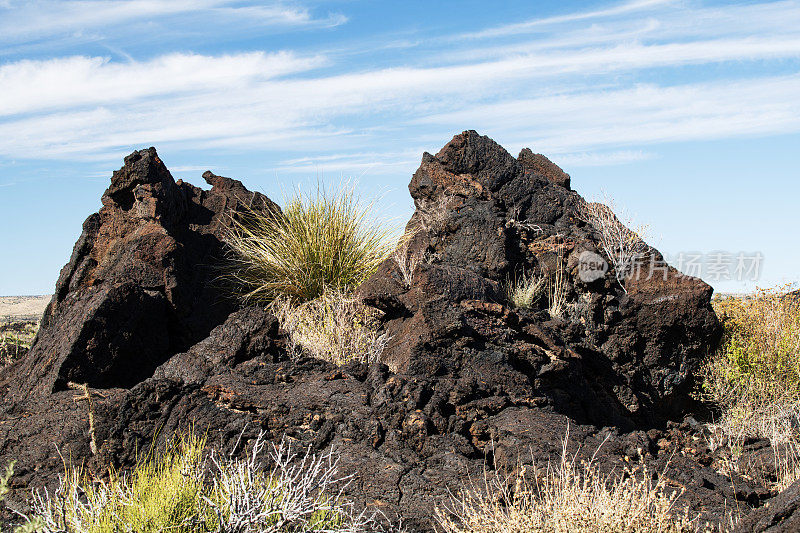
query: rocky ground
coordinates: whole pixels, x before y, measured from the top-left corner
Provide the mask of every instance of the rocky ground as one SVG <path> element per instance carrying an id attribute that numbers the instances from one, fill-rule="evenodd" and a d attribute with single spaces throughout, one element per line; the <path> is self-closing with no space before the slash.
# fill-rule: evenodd
<path id="1" fill-rule="evenodd" d="M 431 531 L 432 509 L 487 468 L 509 469 L 557 460 L 567 434 L 569 452 L 590 457 L 606 472 L 618 472 L 632 461 L 643 461 L 652 472 L 662 472 L 680 495 L 680 507 L 719 527 L 742 515 L 748 531 L 793 531 L 798 486 L 777 497 L 768 487 L 775 474 L 768 442 L 750 441 L 736 462 L 714 442 L 703 422 L 708 410 L 694 399 L 697 370 L 721 337 L 708 284 L 670 269 L 655 277 L 630 279 L 624 288 L 610 275 L 585 282 L 579 274 L 581 253 L 603 254 L 596 230 L 579 217 L 583 199 L 571 188 L 570 177 L 544 157 L 526 149 L 516 158 L 488 138 L 471 131 L 458 135 L 435 155 L 426 153 L 408 188 L 418 208 L 409 222 L 409 257 L 419 264 L 405 277 L 395 259 L 387 260 L 358 291 L 359 299 L 382 312 L 380 327 L 392 337 L 379 362 L 338 367 L 324 361 L 292 357 L 276 318 L 259 307 L 240 307 L 216 281 L 225 250 L 220 234 L 232 216 L 248 208 L 280 212 L 275 203 L 235 181 L 206 172 L 209 191 L 173 179 L 153 148 L 132 153 L 113 176 L 101 210 L 88 218 L 69 262 L 63 269 L 34 344 L 26 355 L 0 372 L 0 463 L 18 461 L 10 507 L 24 511 L 28 487 L 52 486 L 62 468 L 62 455 L 96 472 L 133 465 L 137 452 L 177 431 L 205 431 L 213 445 L 229 450 L 263 432 L 271 439 L 289 438 L 318 450 L 336 449 L 344 471 L 355 476 L 345 493 L 358 504 L 376 507 L 411 531 Z M 566 304 L 562 313 L 512 307 L 503 293 L 503 283 L 515 274 L 563 266 Z M 86 384 L 92 401 L 74 390 Z M 651 262 L 662 257 L 652 248 Z"/>

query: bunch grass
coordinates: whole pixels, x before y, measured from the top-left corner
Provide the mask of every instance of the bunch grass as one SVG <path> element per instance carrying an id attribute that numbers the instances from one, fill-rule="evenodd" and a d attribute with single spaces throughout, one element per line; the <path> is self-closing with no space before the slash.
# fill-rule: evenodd
<path id="1" fill-rule="evenodd" d="M 394 232 L 384 223 L 377 222 L 372 215 L 372 204 L 363 204 L 351 185 L 330 193 L 319 185 L 314 193 L 304 195 L 298 192 L 288 199 L 281 213 L 249 210 L 242 215 L 233 218 L 225 239 L 231 251 L 231 275 L 245 300 L 268 303 L 279 297 L 301 302 L 311 301 L 329 291 L 350 292 L 367 279 L 394 250 Z"/>
<path id="2" fill-rule="evenodd" d="M 547 284 L 547 278 L 532 271 L 527 274 L 524 273 L 518 277 L 508 281 L 506 285 L 506 296 L 508 301 L 518 308 L 523 309 L 531 309 L 540 300 Z"/>

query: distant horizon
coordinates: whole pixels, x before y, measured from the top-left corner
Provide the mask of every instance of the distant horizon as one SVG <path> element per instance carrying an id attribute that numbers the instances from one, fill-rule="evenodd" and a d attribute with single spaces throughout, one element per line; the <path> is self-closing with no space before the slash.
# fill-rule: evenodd
<path id="1" fill-rule="evenodd" d="M 731 2 L 682 0 L 531 2 L 513 0 L 488 10 L 483 2 L 383 2 L 206 0 L 191 2 L 0 0 L 0 176 L 0 247 L 0 295 L 49 295 L 87 216 L 97 210 L 111 174 L 132 150 L 155 146 L 173 176 L 203 187 L 203 170 L 234 178 L 280 202 L 285 190 L 353 178 L 365 198 L 380 198 L 381 216 L 407 221 L 413 206 L 406 187 L 424 151 L 435 153 L 456 134 L 471 128 L 490 137 L 516 156 L 524 146 L 547 156 L 572 176 L 572 188 L 589 201 L 608 195 L 636 220 L 649 226 L 655 238 L 647 241 L 673 261 L 697 270 L 719 293 L 748 293 L 757 288 L 800 283 L 800 251 L 783 236 L 800 222 L 797 148 L 800 137 L 800 1 Z"/>

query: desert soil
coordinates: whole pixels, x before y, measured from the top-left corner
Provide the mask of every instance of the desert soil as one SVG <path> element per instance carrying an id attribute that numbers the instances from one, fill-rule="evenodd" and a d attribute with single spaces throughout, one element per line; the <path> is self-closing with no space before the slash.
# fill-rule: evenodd
<path id="1" fill-rule="evenodd" d="M 38 321 L 41 317 L 45 308 L 51 299 L 51 295 L 42 295 L 38 296 L 8 296 L 0 297 L 0 322 L 19 321 Z"/>

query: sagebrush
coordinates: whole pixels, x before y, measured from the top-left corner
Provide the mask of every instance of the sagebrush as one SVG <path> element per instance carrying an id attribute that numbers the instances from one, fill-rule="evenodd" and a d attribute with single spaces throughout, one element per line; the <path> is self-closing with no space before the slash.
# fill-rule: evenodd
<path id="1" fill-rule="evenodd" d="M 724 328 L 722 346 L 711 357 L 705 369 L 702 396 L 714 404 L 720 412 L 713 427 L 719 435 L 718 440 L 737 451 L 747 438 L 766 438 L 782 451 L 776 458 L 781 475 L 777 481 L 779 486 L 784 486 L 800 475 L 797 451 L 800 447 L 800 301 L 785 297 L 786 286 L 771 289 L 760 289 L 754 294 L 744 297 L 729 297 L 712 302 Z"/>

